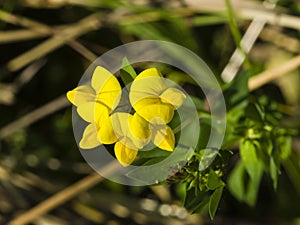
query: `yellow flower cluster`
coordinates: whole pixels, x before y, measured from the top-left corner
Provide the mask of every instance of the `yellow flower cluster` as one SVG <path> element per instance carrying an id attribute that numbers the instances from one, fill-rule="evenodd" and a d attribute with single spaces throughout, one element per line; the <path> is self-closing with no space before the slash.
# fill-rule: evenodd
<path id="1" fill-rule="evenodd" d="M 129 94 L 129 100 L 131 105 L 134 110 L 133 114 L 126 112 L 122 112 L 115 110 L 120 102 L 122 90 L 120 85 L 116 77 L 104 68 L 97 66 L 93 74 L 91 81 L 91 85 L 82 85 L 67 93 L 67 97 L 72 104 L 76 106 L 78 115 L 84 120 L 89 123 L 85 129 L 79 145 L 81 149 L 88 149 L 96 147 L 102 144 L 115 144 L 114 149 L 117 160 L 124 166 L 131 164 L 136 157 L 139 149 L 141 149 L 151 141 L 162 150 L 173 151 L 175 144 L 175 139 L 173 131 L 167 124 L 172 120 L 175 110 L 182 105 L 186 97 L 184 93 L 177 88 L 169 87 L 158 69 L 154 68 L 147 69 L 142 72 L 135 78 L 131 84 Z"/>

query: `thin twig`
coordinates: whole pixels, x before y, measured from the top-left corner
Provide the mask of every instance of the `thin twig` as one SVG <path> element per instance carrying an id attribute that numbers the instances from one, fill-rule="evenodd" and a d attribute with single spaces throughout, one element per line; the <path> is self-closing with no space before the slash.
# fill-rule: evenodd
<path id="1" fill-rule="evenodd" d="M 62 204 L 86 190 L 95 185 L 104 179 L 104 177 L 99 175 L 96 171 L 81 180 L 68 187 L 47 199 L 26 212 L 18 216 L 7 225 L 23 225 L 28 223 L 32 221 L 36 218 L 48 212 L 54 208 Z M 112 162 L 101 169 L 101 174 L 110 174 L 114 172 L 121 165 L 115 161 Z"/>
<path id="2" fill-rule="evenodd" d="M 300 55 L 298 55 L 287 62 L 275 68 L 270 69 L 259 74 L 250 79 L 249 84 L 249 90 L 254 90 L 266 84 L 291 71 L 295 69 L 300 66 Z"/>
<path id="3" fill-rule="evenodd" d="M 19 129 L 23 128 L 59 110 L 69 105 L 69 103 L 66 98 L 64 94 L 56 99 L 37 109 L 29 113 L 22 117 L 7 125 L 0 129 L 0 139 L 4 138 L 11 134 L 15 131 Z"/>
<path id="4" fill-rule="evenodd" d="M 99 15 L 100 14 L 96 13 L 83 19 L 76 24 L 68 27 L 56 34 L 51 38 L 47 40 L 35 47 L 12 60 L 8 62 L 7 66 L 10 71 L 16 71 L 20 69 L 29 63 L 41 57 L 58 48 L 64 44 L 68 41 L 71 40 L 99 27 L 101 23 L 99 19 Z"/>
<path id="5" fill-rule="evenodd" d="M 55 35 L 59 36 L 63 30 L 69 28 L 65 26 L 54 27 L 54 28 L 47 25 L 25 17 L 21 16 L 17 16 L 7 12 L 0 10 L 0 18 L 6 22 L 25 27 L 30 29 L 29 30 L 11 31 L 1 32 L 0 37 L 0 42 L 8 42 L 18 41 L 26 39 L 48 36 L 49 35 Z M 91 61 L 93 61 L 98 57 L 82 45 L 76 40 L 70 40 L 65 43 Z"/>
<path id="6" fill-rule="evenodd" d="M 277 29 L 273 27 L 274 28 L 268 28 L 266 27 L 260 34 L 259 38 L 263 40 L 271 43 L 292 53 L 294 53 L 296 54 L 300 52 L 300 40 L 295 37 L 292 37 L 288 35 L 281 32 Z"/>
<path id="7" fill-rule="evenodd" d="M 248 20 L 252 20 L 257 17 L 258 18 L 264 18 L 267 23 L 274 25 L 300 30 L 300 18 L 296 16 L 292 16 L 282 13 L 285 11 L 280 8 L 276 7 L 274 10 L 264 9 L 259 2 L 251 1 L 244 1 L 236 0 L 232 1 L 232 5 L 234 13 L 236 14 L 238 18 Z M 212 12 L 219 13 L 223 13 L 226 11 L 225 2 L 221 0 L 202 0 L 200 5 L 198 1 L 190 0 L 184 0 L 186 5 L 194 10 L 201 12 L 214 13 Z"/>
<path id="8" fill-rule="evenodd" d="M 19 41 L 24 41 L 32 39 L 45 37 L 50 35 L 47 33 L 43 33 L 32 30 L 24 29 L 20 30 L 4 31 L 2 31 L 0 33 L 0 44 L 4 44 L 11 43 Z"/>

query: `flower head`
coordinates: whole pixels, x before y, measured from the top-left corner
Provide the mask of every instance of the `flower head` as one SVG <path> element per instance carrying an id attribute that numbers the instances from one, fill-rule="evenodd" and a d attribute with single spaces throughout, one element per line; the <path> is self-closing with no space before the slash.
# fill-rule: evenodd
<path id="1" fill-rule="evenodd" d="M 110 144 L 115 143 L 114 149 L 116 157 L 121 164 L 125 166 L 131 164 L 135 159 L 139 149 L 142 149 L 149 141 L 150 136 L 148 132 L 148 123 L 140 118 L 137 114 L 132 115 L 128 113 L 124 112 L 117 112 L 112 114 L 109 119 L 105 121 L 102 128 L 99 132 L 99 136 L 102 143 L 106 144 Z"/>
<path id="2" fill-rule="evenodd" d="M 159 123 L 163 122 L 165 123 L 169 123 L 173 117 L 174 113 L 174 110 L 180 107 L 186 98 L 185 94 L 178 89 L 172 87 L 168 87 L 166 80 L 162 76 L 158 69 L 154 68 L 149 68 L 140 73 L 132 83 L 130 90 L 129 98 L 132 105 L 136 112 L 142 117 L 149 122 Z"/>
<path id="3" fill-rule="evenodd" d="M 97 135 L 98 131 L 101 130 L 101 126 L 104 122 L 109 116 L 112 111 L 117 105 L 120 99 L 121 87 L 118 81 L 115 76 L 105 69 L 105 68 L 98 66 L 93 73 L 90 85 L 82 85 L 72 90 L 67 93 L 67 97 L 70 102 L 77 107 L 77 111 L 80 117 L 90 124 L 86 128 L 83 134 L 83 136 L 79 144 L 81 148 L 86 149 L 93 148 L 101 144 L 101 143 Z"/>
<path id="4" fill-rule="evenodd" d="M 180 107 L 185 99 L 185 94 L 176 88 L 170 87 L 157 69 L 153 68 L 145 70 L 136 77 L 132 83 L 130 88 L 129 95 L 126 94 L 122 95 L 122 103 L 120 103 L 121 95 L 121 87 L 116 77 L 104 68 L 97 66 L 92 77 L 90 85 L 82 85 L 67 93 L 67 97 L 71 103 L 76 106 L 79 116 L 89 124 L 84 131 L 79 146 L 84 149 L 93 148 L 102 144 L 114 144 L 114 150 L 117 160 L 124 166 L 131 164 L 135 159 L 138 153 L 138 150 L 142 149 L 151 141 L 159 148 L 169 151 L 173 151 L 175 144 L 175 137 L 173 131 L 167 124 L 172 120 L 175 110 Z M 131 104 L 134 110 L 130 112 Z"/>
<path id="5" fill-rule="evenodd" d="M 166 81 L 162 76 L 158 69 L 154 68 L 149 68 L 140 73 L 132 83 L 129 96 L 132 105 L 138 115 L 144 119 L 149 122 L 149 127 L 151 134 L 151 139 L 155 145 L 162 149 L 170 151 L 174 150 L 175 143 L 175 139 L 174 134 L 172 130 L 167 124 L 173 119 L 174 111 L 182 105 L 186 97 L 185 94 L 176 88 L 170 87 Z"/>

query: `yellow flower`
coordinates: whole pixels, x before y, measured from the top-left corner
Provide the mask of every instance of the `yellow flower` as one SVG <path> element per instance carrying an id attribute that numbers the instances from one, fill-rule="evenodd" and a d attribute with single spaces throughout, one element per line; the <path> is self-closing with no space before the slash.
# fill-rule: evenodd
<path id="1" fill-rule="evenodd" d="M 82 138 L 79 144 L 80 148 L 87 149 L 93 148 L 97 146 L 101 145 L 100 137 L 98 137 L 98 133 L 102 128 L 101 124 L 102 124 L 108 119 L 111 112 L 117 105 L 120 99 L 121 87 L 118 81 L 115 76 L 105 69 L 105 68 L 98 66 L 93 73 L 91 81 L 91 85 L 82 85 L 72 90 L 67 93 L 67 97 L 70 102 L 77 107 L 77 111 L 80 117 L 90 124 L 84 130 Z"/>
<path id="2" fill-rule="evenodd" d="M 175 139 L 174 134 L 172 130 L 167 124 L 173 119 L 174 111 L 182 105 L 186 97 L 185 94 L 178 89 L 177 88 L 169 87 L 166 81 L 162 76 L 158 69 L 154 68 L 149 69 L 145 70 L 138 75 L 132 83 L 130 90 L 129 97 L 131 103 L 137 114 L 144 119 L 150 123 L 149 127 L 151 134 L 151 138 L 155 145 L 162 149 L 170 151 L 174 150 L 175 143 Z"/>
<path id="3" fill-rule="evenodd" d="M 150 134 L 148 132 L 148 123 L 140 118 L 137 114 L 132 115 L 128 113 L 124 112 L 116 112 L 111 115 L 109 119 L 105 121 L 102 127 L 99 132 L 99 136 L 102 143 L 107 144 L 111 144 L 116 142 L 114 147 L 115 155 L 118 161 L 124 166 L 126 166 L 132 163 L 136 157 L 139 149 L 142 149 L 149 141 Z"/>
<path id="4" fill-rule="evenodd" d="M 116 77 L 104 68 L 97 66 L 92 77 L 90 85 L 82 85 L 67 93 L 67 97 L 71 103 L 75 105 L 79 116 L 89 124 L 85 129 L 81 140 L 79 146 L 84 149 L 90 149 L 102 144 L 114 144 L 115 155 L 118 161 L 124 166 L 131 164 L 135 159 L 139 150 L 141 149 L 151 141 L 159 148 L 169 151 L 173 151 L 175 144 L 175 139 L 173 131 L 167 124 L 172 120 L 175 110 L 181 106 L 186 96 L 178 89 L 168 86 L 165 80 L 157 69 L 153 68 L 144 71 L 138 75 L 131 85 L 129 96 L 130 103 L 136 112 L 133 115 L 126 112 L 120 112 L 121 107 L 116 109 L 120 101 L 121 91 L 121 87 Z M 129 107 L 122 106 L 124 110 Z"/>

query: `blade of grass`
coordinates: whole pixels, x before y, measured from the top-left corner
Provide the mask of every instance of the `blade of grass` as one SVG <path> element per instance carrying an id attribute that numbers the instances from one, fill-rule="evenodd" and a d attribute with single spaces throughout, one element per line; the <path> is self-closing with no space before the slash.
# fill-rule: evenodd
<path id="1" fill-rule="evenodd" d="M 102 23 L 100 18 L 101 18 L 99 13 L 95 13 L 81 20 L 77 23 L 69 26 L 57 33 L 52 37 L 26 52 L 9 61 L 6 66 L 8 71 L 16 71 L 22 68 L 33 61 L 44 56 L 65 44 L 65 43 L 82 35 L 92 30 L 98 29 Z"/>
<path id="2" fill-rule="evenodd" d="M 231 5 L 230 0 L 225 0 L 227 9 L 229 26 L 235 43 L 237 47 L 241 48 L 240 44 L 241 40 L 241 33 L 240 33 L 236 19 Z"/>
<path id="3" fill-rule="evenodd" d="M 228 23 L 236 46 L 239 50 L 245 60 L 244 63 L 244 65 L 247 69 L 250 65 L 250 63 L 248 57 L 244 48 L 241 43 L 242 37 L 242 36 L 239 30 L 238 26 L 233 9 L 232 8 L 230 0 L 225 0 L 226 4 L 227 11 L 228 15 Z"/>
<path id="4" fill-rule="evenodd" d="M 12 14 L 7 12 L 0 9 L 0 20 L 2 20 L 8 23 L 9 23 L 20 26 L 30 28 L 30 29 L 40 33 L 44 33 L 49 34 L 47 33 L 52 32 L 52 30 L 47 27 L 47 26 L 35 21 L 29 19 L 25 17 L 20 16 L 16 16 Z"/>
<path id="5" fill-rule="evenodd" d="M 224 15 L 220 14 L 221 15 L 217 15 L 199 16 L 195 16 L 189 20 L 189 23 L 193 26 L 205 26 L 221 24 L 228 22 L 228 17 Z"/>
<path id="6" fill-rule="evenodd" d="M 37 38 L 48 36 L 48 34 L 44 34 L 42 33 L 36 32 L 29 30 L 18 30 L 14 31 L 10 31 L 0 32 L 0 44 L 13 43 L 11 42 L 22 41 Z"/>

